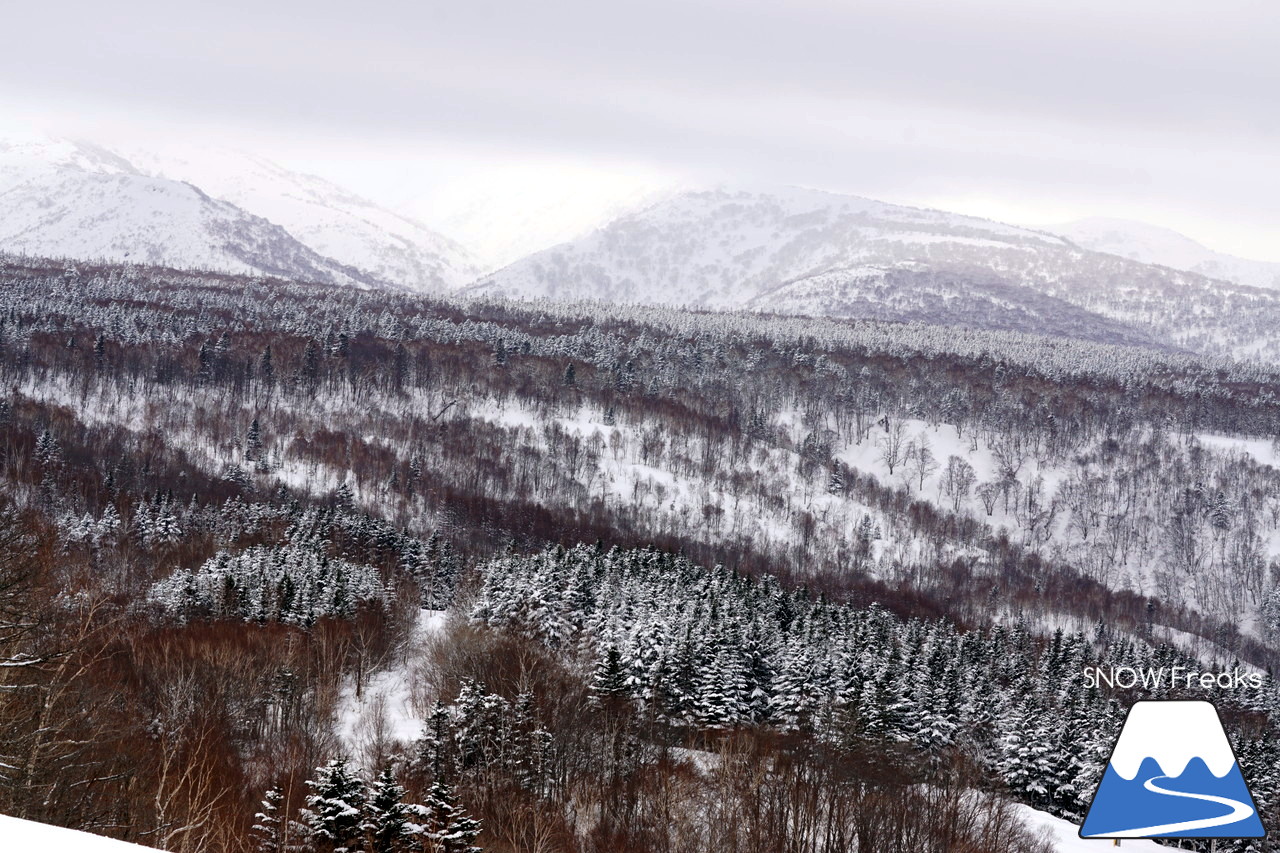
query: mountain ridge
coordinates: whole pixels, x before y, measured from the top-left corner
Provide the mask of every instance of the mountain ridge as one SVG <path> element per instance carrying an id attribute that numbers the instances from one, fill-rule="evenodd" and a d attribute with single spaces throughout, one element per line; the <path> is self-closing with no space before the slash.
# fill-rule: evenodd
<path id="1" fill-rule="evenodd" d="M 1280 321 L 1280 297 L 1275 293 L 1086 249 L 1048 231 L 822 191 L 793 188 L 736 190 L 724 188 L 682 192 L 619 218 L 583 238 L 543 250 L 484 277 L 462 290 L 466 294 L 527 298 L 582 299 L 851 318 L 909 319 L 979 328 L 1010 328 L 1101 341 L 1124 341 L 1233 357 L 1280 358 L 1270 332 Z"/>
<path id="2" fill-rule="evenodd" d="M 293 173 L 265 159 L 225 149 L 195 149 L 183 156 L 122 149 L 79 140 L 30 134 L 0 139 L 0 244 L 5 250 L 40 256 L 131 262 L 273 276 L 346 285 L 444 292 L 470 279 L 478 270 L 466 249 L 418 223 L 384 209 L 322 179 Z"/>
<path id="3" fill-rule="evenodd" d="M 1046 226 L 1047 230 L 1065 237 L 1083 248 L 1116 255 L 1149 264 L 1155 264 L 1248 286 L 1272 289 L 1280 288 L 1280 263 L 1245 258 L 1214 250 L 1173 229 L 1138 221 L 1104 217 L 1088 217 L 1057 225 Z"/>
<path id="4" fill-rule="evenodd" d="M 347 189 L 318 176 L 289 170 L 266 158 L 229 148 L 203 147 L 176 151 L 129 150 L 127 159 L 147 175 L 191 182 L 214 196 L 255 213 L 285 228 L 292 236 L 318 253 L 354 268 L 387 285 L 429 292 L 445 292 L 467 283 L 480 273 L 480 266 L 470 251 L 455 241 L 402 214 L 380 206 Z"/>

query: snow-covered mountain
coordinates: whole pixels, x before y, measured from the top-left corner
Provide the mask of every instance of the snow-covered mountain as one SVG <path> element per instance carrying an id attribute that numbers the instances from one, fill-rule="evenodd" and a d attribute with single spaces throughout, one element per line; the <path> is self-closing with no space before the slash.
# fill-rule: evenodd
<path id="1" fill-rule="evenodd" d="M 209 195 L 190 183 L 146 176 L 125 159 L 103 148 L 67 140 L 32 137 L 0 141 L 0 250 L 31 255 L 118 261 L 275 276 L 369 287 L 379 284 L 376 279 L 313 251 L 276 224 Z"/>
<path id="2" fill-rule="evenodd" d="M 539 252 L 480 279 L 464 293 L 525 298 L 585 299 L 854 318 L 913 320 L 981 328 L 1011 329 L 1114 343 L 1143 343 L 1224 355 L 1276 358 L 1273 331 L 1280 318 L 1277 294 L 1085 249 L 1058 235 L 973 217 L 803 189 L 788 188 L 764 191 L 715 190 L 682 192 L 624 216 L 580 239 Z"/>
<path id="3" fill-rule="evenodd" d="M 477 271 L 466 251 L 446 238 L 319 179 L 292 173 L 262 159 L 234 152 L 204 149 L 180 155 L 118 150 L 65 139 L 31 136 L 0 140 L 0 250 L 35 255 L 122 261 L 265 275 L 366 287 L 387 286 L 434 291 L 450 289 L 472 279 Z"/>
<path id="4" fill-rule="evenodd" d="M 784 307 L 777 286 L 838 272 L 896 265 L 939 257 L 944 246 L 990 249 L 1013 247 L 1068 246 L 1060 237 L 979 219 L 809 190 L 789 188 L 765 192 L 720 190 L 683 192 L 620 218 L 581 239 L 539 252 L 482 279 L 476 287 L 490 293 L 689 305 L 713 308 Z"/>
<path id="5" fill-rule="evenodd" d="M 482 271 L 476 260 L 463 246 L 414 220 L 388 210 L 319 177 L 293 172 L 258 156 L 226 148 L 189 148 L 181 150 L 125 150 L 128 161 L 148 175 L 189 182 L 211 195 L 278 224 L 307 247 L 382 282 L 425 291 L 447 291 L 472 281 Z"/>
<path id="6" fill-rule="evenodd" d="M 1065 237 L 1083 248 L 1117 255 L 1146 263 L 1161 265 L 1253 287 L 1280 288 L 1280 263 L 1246 259 L 1212 250 L 1184 235 L 1170 229 L 1134 221 L 1099 217 L 1083 219 L 1061 225 L 1049 226 L 1048 230 Z"/>

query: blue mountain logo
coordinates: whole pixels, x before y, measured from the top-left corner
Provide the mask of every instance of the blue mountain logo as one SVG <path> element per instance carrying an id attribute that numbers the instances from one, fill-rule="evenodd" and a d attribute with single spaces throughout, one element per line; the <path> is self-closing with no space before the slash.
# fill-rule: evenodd
<path id="1" fill-rule="evenodd" d="M 1131 708 L 1079 835 L 1083 838 L 1254 838 L 1266 836 L 1255 805 L 1213 704 L 1203 701 L 1139 701 Z"/>

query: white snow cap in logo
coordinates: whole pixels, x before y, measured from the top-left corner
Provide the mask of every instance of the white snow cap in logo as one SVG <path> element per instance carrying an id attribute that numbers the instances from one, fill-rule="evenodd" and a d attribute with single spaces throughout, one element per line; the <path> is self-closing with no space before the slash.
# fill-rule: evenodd
<path id="1" fill-rule="evenodd" d="M 1137 702 L 1128 716 L 1111 761 L 1112 768 L 1127 781 L 1135 778 L 1144 759 L 1153 758 L 1164 774 L 1171 777 L 1180 776 L 1192 758 L 1201 757 L 1214 777 L 1222 777 L 1230 771 L 1236 760 L 1212 704 L 1204 701 Z"/>

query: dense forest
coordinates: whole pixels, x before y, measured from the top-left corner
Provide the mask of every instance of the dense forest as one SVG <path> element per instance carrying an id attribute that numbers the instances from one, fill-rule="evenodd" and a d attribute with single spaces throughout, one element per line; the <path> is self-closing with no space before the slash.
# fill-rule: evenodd
<path id="1" fill-rule="evenodd" d="M 1270 367 L 1160 350 L 956 327 L 493 299 L 456 300 L 140 267 L 0 259 L 0 811 L 178 851 L 940 851 L 1052 850 L 1024 824 L 1021 805 L 1080 820 L 1129 703 L 1140 697 L 1212 698 L 1221 710 L 1265 824 L 1280 825 L 1280 695 L 1271 681 L 1280 630 L 1280 375 Z M 1089 666 L 1174 666 L 1261 674 L 1259 689 L 1102 688 L 1084 683 Z M 1236 841 L 1218 850 L 1273 850 L 1273 842 Z"/>

